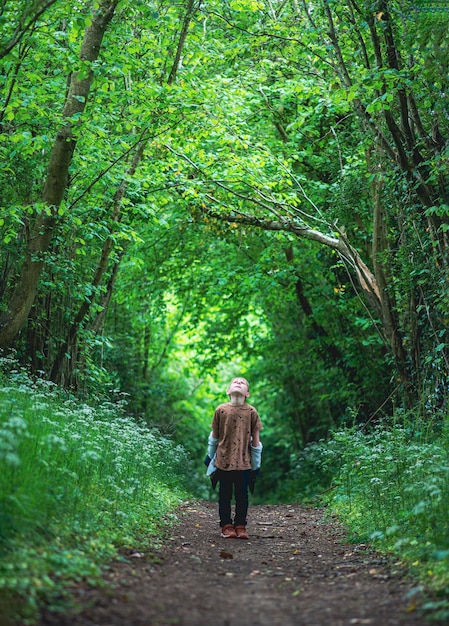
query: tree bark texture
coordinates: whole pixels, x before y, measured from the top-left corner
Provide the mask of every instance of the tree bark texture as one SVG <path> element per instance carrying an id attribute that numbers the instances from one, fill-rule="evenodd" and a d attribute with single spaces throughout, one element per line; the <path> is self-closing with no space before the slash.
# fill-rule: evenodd
<path id="1" fill-rule="evenodd" d="M 373 263 L 374 273 L 381 295 L 381 317 L 383 332 L 393 354 L 398 375 L 403 387 L 407 399 L 411 388 L 411 382 L 408 365 L 409 359 L 400 330 L 394 293 L 389 287 L 389 282 L 384 254 L 388 250 L 384 210 L 381 198 L 381 190 L 382 184 L 379 179 L 375 179 L 372 184 L 373 210 Z"/>

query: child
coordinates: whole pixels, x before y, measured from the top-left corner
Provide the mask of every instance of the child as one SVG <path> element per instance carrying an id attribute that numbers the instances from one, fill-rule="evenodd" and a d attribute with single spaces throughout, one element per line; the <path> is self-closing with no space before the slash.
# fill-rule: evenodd
<path id="1" fill-rule="evenodd" d="M 260 468 L 262 447 L 259 436 L 262 424 L 255 408 L 245 402 L 249 395 L 249 382 L 244 378 L 239 377 L 232 380 L 227 390 L 229 401 L 216 407 L 212 423 L 212 430 L 208 442 L 208 455 L 211 460 L 208 466 L 207 475 L 214 474 L 214 482 L 219 481 L 219 513 L 222 538 L 231 538 L 250 539 L 246 530 L 248 505 L 248 489 L 251 479 Z M 233 521 L 231 515 L 231 504 L 233 493 L 235 498 L 235 515 Z"/>

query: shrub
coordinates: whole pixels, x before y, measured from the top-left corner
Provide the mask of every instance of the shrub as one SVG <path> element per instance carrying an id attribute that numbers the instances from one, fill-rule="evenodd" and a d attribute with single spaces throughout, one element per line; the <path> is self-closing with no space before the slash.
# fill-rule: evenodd
<path id="1" fill-rule="evenodd" d="M 315 474 L 315 485 L 325 488 L 328 480 L 332 487 L 326 493 L 326 501 L 333 512 L 337 512 L 345 524 L 352 540 L 370 542 L 379 549 L 393 553 L 409 564 L 415 574 L 438 593 L 447 597 L 449 586 L 449 519 L 447 513 L 447 503 L 449 499 L 449 426 L 447 422 L 435 432 L 417 422 L 403 423 L 381 423 L 368 431 L 361 428 L 350 428 L 333 433 L 329 441 L 311 445 L 299 456 L 295 471 L 297 476 L 304 472 L 298 483 L 300 493 L 304 494 L 304 479 Z M 444 600 L 426 605 L 439 618 L 449 618 L 449 602 Z"/>
<path id="2" fill-rule="evenodd" d="M 21 606 L 21 617 L 32 621 L 42 600 L 59 597 L 70 581 L 83 579 L 98 579 L 102 564 L 116 554 L 118 547 L 130 547 L 138 541 L 140 547 L 171 521 L 171 511 L 187 493 L 187 476 L 191 463 L 182 447 L 174 445 L 171 440 L 125 416 L 121 406 L 108 403 L 96 406 L 81 403 L 72 397 L 65 397 L 53 385 L 40 381 L 32 382 L 19 372 L 0 382 L 0 586 L 0 606 Z"/>

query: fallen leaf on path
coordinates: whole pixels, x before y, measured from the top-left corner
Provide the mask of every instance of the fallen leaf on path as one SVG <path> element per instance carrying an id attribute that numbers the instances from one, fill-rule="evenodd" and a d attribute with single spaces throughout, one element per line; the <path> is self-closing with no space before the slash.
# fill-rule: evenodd
<path id="1" fill-rule="evenodd" d="M 224 550 L 220 550 L 219 555 L 222 558 L 227 559 L 231 559 L 233 558 L 233 554 L 229 552 Z"/>

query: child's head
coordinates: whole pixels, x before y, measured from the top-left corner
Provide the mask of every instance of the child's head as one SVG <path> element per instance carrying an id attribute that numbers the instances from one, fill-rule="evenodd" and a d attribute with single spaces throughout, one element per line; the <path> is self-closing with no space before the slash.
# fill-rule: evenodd
<path id="1" fill-rule="evenodd" d="M 237 394 L 243 395 L 245 398 L 250 396 L 249 389 L 249 382 L 245 378 L 241 377 L 237 377 L 232 379 L 229 385 L 226 393 L 229 397 L 232 393 Z"/>

